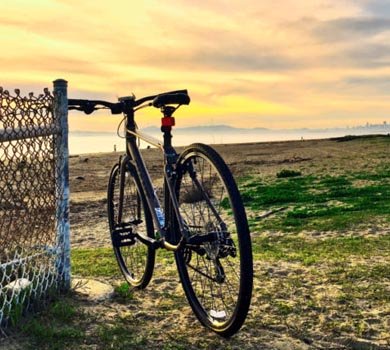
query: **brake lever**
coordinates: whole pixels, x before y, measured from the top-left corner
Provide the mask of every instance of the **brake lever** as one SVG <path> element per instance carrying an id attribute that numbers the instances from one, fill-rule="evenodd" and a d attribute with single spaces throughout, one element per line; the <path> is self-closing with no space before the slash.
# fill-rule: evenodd
<path id="1" fill-rule="evenodd" d="M 89 114 L 93 113 L 96 109 L 94 105 L 94 104 L 89 103 L 85 103 L 85 104 L 77 106 L 68 106 L 68 110 L 76 110 L 84 112 L 84 113 L 89 115 Z"/>
<path id="2" fill-rule="evenodd" d="M 96 109 L 94 104 L 88 102 L 86 103 L 85 104 L 83 109 L 81 109 L 85 112 L 84 113 L 88 115 L 93 113 L 95 110 Z"/>

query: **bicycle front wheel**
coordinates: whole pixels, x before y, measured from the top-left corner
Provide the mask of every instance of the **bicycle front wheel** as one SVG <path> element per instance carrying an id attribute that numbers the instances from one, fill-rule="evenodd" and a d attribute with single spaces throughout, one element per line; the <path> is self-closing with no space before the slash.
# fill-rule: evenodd
<path id="1" fill-rule="evenodd" d="M 197 236 L 197 243 L 188 244 L 176 253 L 176 260 L 181 281 L 188 300 L 195 314 L 203 325 L 223 336 L 227 337 L 232 335 L 239 330 L 246 318 L 249 309 L 253 282 L 253 266 L 250 236 L 245 212 L 239 192 L 230 171 L 218 153 L 208 146 L 201 144 L 193 144 L 182 153 L 178 161 L 177 172 L 177 180 L 175 188 L 181 217 L 190 237 Z"/>
<path id="2" fill-rule="evenodd" d="M 147 246 L 135 237 L 133 233 L 137 233 L 154 238 L 154 229 L 152 217 L 144 196 L 135 168 L 129 162 L 121 165 L 117 164 L 112 168 L 108 186 L 108 219 L 112 243 L 115 256 L 121 271 L 128 283 L 137 288 L 141 289 L 146 287 L 150 281 L 153 273 L 155 258 L 155 250 Z"/>

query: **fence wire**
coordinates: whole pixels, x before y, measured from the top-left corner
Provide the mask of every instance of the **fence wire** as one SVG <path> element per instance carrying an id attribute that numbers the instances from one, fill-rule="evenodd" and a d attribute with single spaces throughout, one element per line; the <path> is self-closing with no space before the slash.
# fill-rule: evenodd
<path id="1" fill-rule="evenodd" d="M 62 164 L 61 159 L 64 155 L 58 154 L 58 143 L 60 136 L 60 122 L 55 111 L 55 97 L 46 89 L 38 97 L 31 93 L 27 96 L 21 96 L 20 91 L 16 90 L 12 94 L 0 87 L 0 331 L 10 324 L 17 322 L 24 313 L 39 302 L 46 299 L 58 289 L 61 279 L 59 266 L 63 252 L 62 243 L 58 236 L 58 200 L 62 195 L 63 190 L 58 179 Z"/>

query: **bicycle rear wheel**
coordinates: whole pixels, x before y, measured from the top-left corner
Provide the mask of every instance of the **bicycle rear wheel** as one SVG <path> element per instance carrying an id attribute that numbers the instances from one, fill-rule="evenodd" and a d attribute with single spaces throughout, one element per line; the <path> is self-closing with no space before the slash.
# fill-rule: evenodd
<path id="1" fill-rule="evenodd" d="M 196 236 L 200 238 L 199 243 L 188 245 L 175 253 L 176 261 L 183 288 L 194 313 L 203 325 L 223 336 L 228 337 L 238 331 L 244 322 L 249 309 L 253 282 L 253 266 L 250 236 L 245 212 L 239 192 L 230 171 L 218 153 L 208 146 L 201 144 L 193 144 L 183 151 L 178 161 L 177 172 L 177 179 L 175 187 L 180 213 L 191 237 Z M 207 235 L 214 238 L 204 240 Z"/>
<path id="2" fill-rule="evenodd" d="M 149 283 L 153 273 L 155 258 L 155 250 L 139 241 L 133 234 L 138 233 L 154 238 L 154 230 L 153 221 L 142 190 L 137 174 L 133 165 L 129 163 L 124 163 L 122 167 L 118 164 L 114 165 L 111 172 L 108 187 L 108 219 L 112 243 L 115 256 L 121 271 L 128 283 L 137 288 L 145 288 Z"/>

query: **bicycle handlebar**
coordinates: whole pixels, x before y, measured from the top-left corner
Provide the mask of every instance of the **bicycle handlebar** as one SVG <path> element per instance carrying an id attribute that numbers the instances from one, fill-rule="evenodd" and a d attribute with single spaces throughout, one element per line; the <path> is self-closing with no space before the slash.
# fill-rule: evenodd
<path id="1" fill-rule="evenodd" d="M 71 110 L 78 110 L 82 111 L 86 114 L 90 114 L 94 112 L 98 108 L 95 106 L 100 105 L 108 108 L 111 110 L 112 114 L 118 114 L 122 113 L 123 109 L 122 104 L 121 102 L 115 103 L 111 103 L 106 101 L 98 100 L 93 100 L 73 99 L 69 99 L 68 102 L 68 109 Z"/>
<path id="2" fill-rule="evenodd" d="M 100 109 L 98 106 L 102 106 L 110 109 L 112 114 L 119 114 L 131 111 L 136 107 L 148 101 L 154 101 L 149 105 L 160 108 L 168 104 L 184 104 L 188 105 L 190 102 L 190 98 L 187 90 L 176 90 L 174 91 L 166 92 L 161 94 L 148 96 L 136 100 L 134 96 L 119 98 L 119 102 L 114 103 L 106 101 L 100 100 L 68 99 L 68 110 L 80 110 L 87 114 L 92 114 L 95 110 Z"/>

